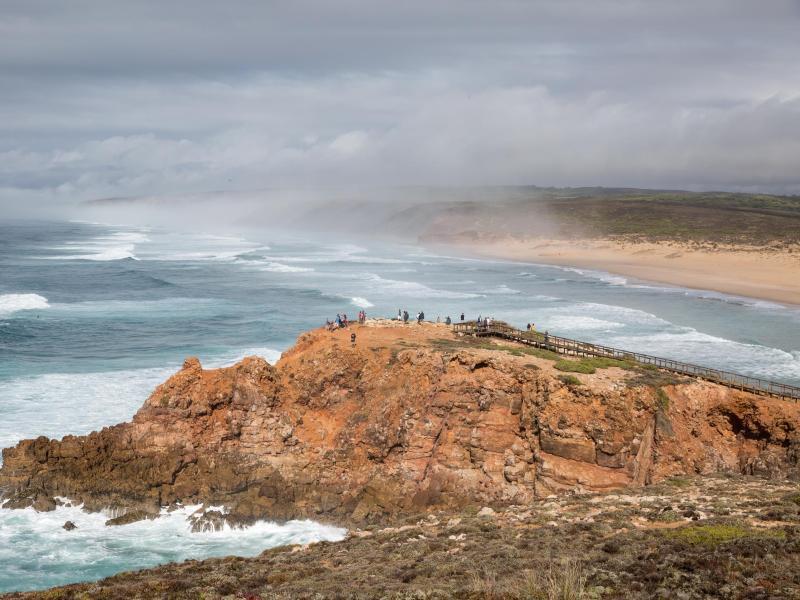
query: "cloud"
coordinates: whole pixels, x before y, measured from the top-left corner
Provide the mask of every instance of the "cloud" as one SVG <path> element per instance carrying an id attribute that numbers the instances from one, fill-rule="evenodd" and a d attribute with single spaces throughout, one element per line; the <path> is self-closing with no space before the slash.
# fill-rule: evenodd
<path id="1" fill-rule="evenodd" d="M 97 197 L 284 186 L 414 184 L 470 185 L 487 184 L 599 185 L 800 192 L 800 83 L 795 76 L 800 54 L 796 39 L 800 16 L 796 2 L 680 1 L 665 3 L 619 1 L 375 3 L 371 2 L 107 2 L 83 0 L 63 6 L 35 0 L 8 1 L 0 18 L 0 201 L 66 203 Z"/>

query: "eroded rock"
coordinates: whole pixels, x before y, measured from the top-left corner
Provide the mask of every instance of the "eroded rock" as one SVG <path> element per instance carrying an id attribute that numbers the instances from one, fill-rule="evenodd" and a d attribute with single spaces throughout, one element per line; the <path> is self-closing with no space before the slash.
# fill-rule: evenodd
<path id="1" fill-rule="evenodd" d="M 372 326 L 359 328 L 357 345 L 350 344 L 348 332 L 315 331 L 303 335 L 274 368 L 261 358 L 249 357 L 229 368 L 204 370 L 197 359 L 187 359 L 181 370 L 157 388 L 131 421 L 84 436 L 28 440 L 3 451 L 0 487 L 7 508 L 55 509 L 54 496 L 68 496 L 92 511 L 122 505 L 127 514 L 108 520 L 110 524 L 151 517 L 162 507 L 176 503 L 226 506 L 228 514 L 197 517 L 200 530 L 261 518 L 284 519 L 303 517 L 359 523 L 436 507 L 521 505 L 536 497 L 566 491 L 602 490 L 651 483 L 676 474 L 727 471 L 771 477 L 797 477 L 800 437 L 796 428 L 800 411 L 794 403 L 762 398 L 697 380 L 664 387 L 660 392 L 620 370 L 613 386 L 600 377 L 582 375 L 582 386 L 564 386 L 549 360 L 470 345 L 468 338 L 456 338 L 444 326 L 426 325 L 412 328 Z"/>

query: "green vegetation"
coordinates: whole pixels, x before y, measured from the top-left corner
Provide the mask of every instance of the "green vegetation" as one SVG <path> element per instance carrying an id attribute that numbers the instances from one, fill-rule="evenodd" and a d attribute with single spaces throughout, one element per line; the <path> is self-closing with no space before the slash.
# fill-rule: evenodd
<path id="1" fill-rule="evenodd" d="M 680 476 L 674 476 L 664 481 L 664 483 L 669 486 L 674 487 L 681 488 L 690 486 L 692 482 L 689 478 Z"/>
<path id="2" fill-rule="evenodd" d="M 659 409 L 665 411 L 667 411 L 669 408 L 670 401 L 668 396 L 664 390 L 660 387 L 656 387 L 656 396 L 658 401 Z"/>
<path id="3" fill-rule="evenodd" d="M 434 348 L 453 351 L 466 348 L 475 349 L 479 349 L 505 352 L 515 356 L 532 356 L 555 361 L 561 358 L 558 353 L 542 349 L 524 346 L 513 346 L 493 343 L 484 339 L 465 336 L 466 337 L 455 339 L 436 339 L 431 342 Z"/>
<path id="4" fill-rule="evenodd" d="M 493 517 L 479 516 L 477 507 L 452 507 L 446 511 L 414 515 L 371 526 L 341 542 L 271 548 L 253 558 L 229 557 L 164 564 L 145 571 L 120 573 L 102 581 L 82 583 L 18 597 L 59 599 L 96 598 L 168 598 L 176 600 L 220 600 L 231 598 L 258 600 L 327 600 L 384 598 L 388 600 L 590 600 L 634 598 L 797 598 L 800 585 L 800 515 L 796 510 L 780 527 L 760 528 L 749 524 L 773 520 L 772 510 L 798 491 L 787 482 L 731 477 L 683 477 L 679 486 L 662 484 L 626 490 L 623 502 L 618 493 L 560 496 L 519 506 L 496 507 Z M 652 527 L 631 527 L 634 520 L 656 525 Z M 665 529 L 657 523 L 687 524 Z M 719 514 L 739 514 L 735 521 Z"/>
<path id="5" fill-rule="evenodd" d="M 566 372 L 571 372 L 589 374 L 595 373 L 597 369 L 602 369 L 612 367 L 616 367 L 626 369 L 632 369 L 636 368 L 636 363 L 629 361 L 625 361 L 602 357 L 585 357 L 578 360 L 573 360 L 562 358 L 559 359 L 554 366 L 558 370 Z"/>
<path id="6" fill-rule="evenodd" d="M 785 531 L 780 529 L 759 529 L 735 523 L 711 523 L 707 524 L 696 525 L 665 531 L 664 535 L 671 539 L 688 543 L 714 547 L 724 543 L 748 538 L 767 539 L 784 539 L 786 535 Z"/>
<path id="7" fill-rule="evenodd" d="M 576 377 L 572 375 L 562 375 L 558 377 L 562 382 L 566 384 L 575 386 L 582 385 L 581 381 Z"/>
<path id="8" fill-rule="evenodd" d="M 697 193 L 678 191 L 596 188 L 529 188 L 506 189 L 496 192 L 497 198 L 494 202 L 455 201 L 442 204 L 450 217 L 446 223 L 451 233 L 474 233 L 475 223 L 491 222 L 492 231 L 517 235 L 534 236 L 616 238 L 634 241 L 672 241 L 713 246 L 720 244 L 744 244 L 762 246 L 774 244 L 800 244 L 800 196 L 779 196 L 714 192 Z"/>

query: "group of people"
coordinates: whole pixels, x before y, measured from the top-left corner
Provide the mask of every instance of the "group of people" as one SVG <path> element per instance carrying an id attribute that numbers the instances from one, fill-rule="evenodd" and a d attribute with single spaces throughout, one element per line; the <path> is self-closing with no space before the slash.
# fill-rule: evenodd
<path id="1" fill-rule="evenodd" d="M 404 323 L 408 323 L 410 316 L 407 310 L 398 309 L 398 313 L 396 319 L 396 320 L 401 321 Z M 416 317 L 417 323 L 420 324 L 425 320 L 425 315 L 423 311 L 419 311 Z"/>
<path id="2" fill-rule="evenodd" d="M 346 313 L 340 314 L 338 312 L 334 321 L 326 320 L 326 329 L 333 331 L 342 328 L 347 328 L 350 322 Z M 358 323 L 363 325 L 366 321 L 366 311 L 360 310 L 358 313 Z"/>
<path id="3" fill-rule="evenodd" d="M 479 327 L 487 328 L 491 326 L 494 321 L 495 320 L 491 317 L 487 316 L 483 318 L 480 314 L 477 319 L 477 323 Z"/>
<path id="4" fill-rule="evenodd" d="M 326 328 L 330 331 L 342 328 L 346 328 L 349 323 L 346 313 L 340 314 L 338 312 L 334 321 L 326 320 Z"/>
<path id="5" fill-rule="evenodd" d="M 326 328 L 331 331 L 342 328 L 347 328 L 350 322 L 346 314 L 337 314 L 334 321 L 326 320 Z M 494 317 L 478 315 L 476 322 L 479 327 L 486 328 L 490 327 L 494 322 Z M 398 309 L 396 320 L 407 324 L 410 319 L 410 315 L 408 311 L 403 309 Z M 358 323 L 363 325 L 367 318 L 366 311 L 362 309 L 358 313 Z M 416 316 L 417 323 L 420 324 L 425 320 L 425 315 L 424 311 L 419 311 Z M 444 323 L 450 326 L 453 322 L 449 314 L 445 319 Z M 534 323 L 527 323 L 527 331 L 535 331 Z M 463 311 L 460 315 L 460 321 L 464 323 L 465 317 Z M 441 323 L 441 317 L 437 315 L 436 323 Z"/>

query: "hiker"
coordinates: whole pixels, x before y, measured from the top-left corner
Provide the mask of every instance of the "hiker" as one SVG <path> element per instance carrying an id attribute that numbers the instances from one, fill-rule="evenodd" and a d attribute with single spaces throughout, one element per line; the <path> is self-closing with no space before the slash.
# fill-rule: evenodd
<path id="1" fill-rule="evenodd" d="M 402 315 L 402 319 L 405 325 L 407 323 L 409 319 L 409 315 L 408 311 L 403 311 Z"/>
<path id="2" fill-rule="evenodd" d="M 420 310 L 417 315 L 417 323 L 420 325 L 423 319 L 423 314 Z"/>
<path id="3" fill-rule="evenodd" d="M 356 341 L 356 334 L 357 333 L 353 332 L 350 337 L 351 341 L 351 345 L 352 343 L 354 345 Z"/>
<path id="4" fill-rule="evenodd" d="M 546 329 L 544 336 L 544 340 L 545 346 L 549 347 L 549 333 Z"/>
<path id="5" fill-rule="evenodd" d="M 440 315 L 437 315 L 436 321 L 437 325 L 439 323 L 441 323 Z"/>
<path id="6" fill-rule="evenodd" d="M 465 316 L 463 312 L 460 315 L 460 320 L 462 323 L 465 319 Z"/>
<path id="7" fill-rule="evenodd" d="M 398 309 L 398 313 L 397 318 L 398 321 L 403 320 L 403 314 L 401 309 Z"/>
<path id="8" fill-rule="evenodd" d="M 342 325 L 342 318 L 340 314 L 338 313 L 337 313 L 335 321 L 337 328 L 340 328 Z"/>
<path id="9" fill-rule="evenodd" d="M 531 323 L 527 323 L 526 329 L 527 331 L 531 331 Z"/>
<path id="10" fill-rule="evenodd" d="M 445 320 L 445 324 L 449 326 L 452 322 L 451 319 L 448 314 Z"/>
<path id="11" fill-rule="evenodd" d="M 345 329 L 348 325 L 348 319 L 346 313 L 344 313 L 342 317 L 342 327 L 345 327 Z"/>

